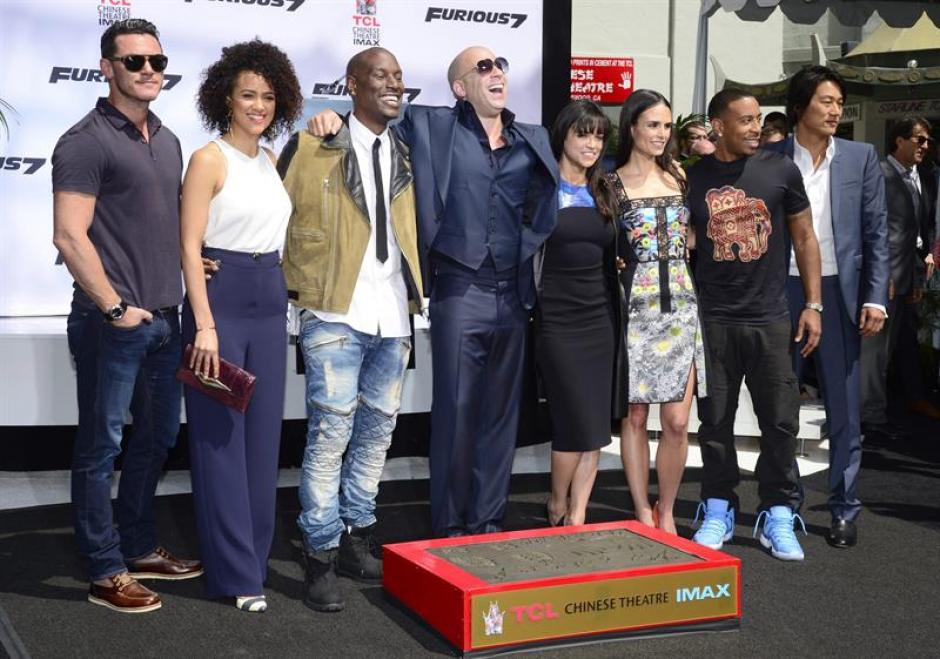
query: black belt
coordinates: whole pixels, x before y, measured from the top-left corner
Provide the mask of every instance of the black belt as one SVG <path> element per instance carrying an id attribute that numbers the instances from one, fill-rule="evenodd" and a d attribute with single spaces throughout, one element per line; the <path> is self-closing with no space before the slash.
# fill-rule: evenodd
<path id="1" fill-rule="evenodd" d="M 178 306 L 168 306 L 151 310 L 150 309 L 150 313 L 154 314 L 158 314 L 165 315 L 178 312 Z"/>

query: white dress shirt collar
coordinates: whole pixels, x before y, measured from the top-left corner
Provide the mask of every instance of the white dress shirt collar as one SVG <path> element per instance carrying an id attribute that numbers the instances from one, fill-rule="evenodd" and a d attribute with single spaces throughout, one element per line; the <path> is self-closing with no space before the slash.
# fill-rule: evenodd
<path id="1" fill-rule="evenodd" d="M 349 113 L 349 124 L 350 136 L 355 143 L 371 152 L 376 138 L 380 139 L 382 150 L 387 149 L 390 141 L 389 130 L 387 126 L 380 134 L 376 134 L 355 117 L 354 113 Z M 372 165 L 370 160 L 368 164 Z"/>
<path id="2" fill-rule="evenodd" d="M 831 177 L 830 166 L 836 152 L 835 140 L 831 136 L 824 157 L 818 167 L 814 167 L 813 157 L 809 151 L 799 143 L 795 135 L 793 161 L 801 172 L 807 196 L 811 205 L 813 225 L 819 245 L 822 271 L 823 276 L 838 275 L 838 266 L 836 257 L 833 224 L 834 219 L 831 213 Z M 790 275 L 795 276 L 799 274 L 795 256 L 791 254 Z"/>
<path id="3" fill-rule="evenodd" d="M 410 336 L 410 330 L 407 292 L 402 271 L 402 255 L 395 236 L 391 215 L 390 187 L 391 183 L 391 140 L 388 129 L 377 135 L 350 113 L 349 118 L 349 130 L 359 172 L 370 224 L 375 225 L 376 191 L 372 150 L 376 139 L 380 139 L 379 158 L 382 174 L 382 186 L 387 218 L 387 260 L 383 263 L 376 259 L 376 231 L 371 231 L 348 310 L 344 313 L 331 313 L 320 310 L 312 310 L 321 320 L 345 324 L 355 330 L 370 335 L 380 335 L 386 338 Z"/>

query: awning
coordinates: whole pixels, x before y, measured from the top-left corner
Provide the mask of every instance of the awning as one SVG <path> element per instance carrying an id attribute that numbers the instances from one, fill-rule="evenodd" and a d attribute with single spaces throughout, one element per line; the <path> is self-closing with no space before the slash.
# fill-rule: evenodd
<path id="1" fill-rule="evenodd" d="M 828 8 L 841 24 L 848 26 L 863 25 L 876 11 L 886 24 L 892 27 L 910 27 L 916 23 L 925 12 L 936 25 L 940 27 L 940 0 L 923 0 L 919 1 L 905 0 L 702 0 L 702 15 L 710 16 L 720 8 L 726 11 L 734 11 L 742 20 L 763 21 L 778 7 L 792 21 L 796 23 L 809 24 L 817 22 Z"/>
<path id="2" fill-rule="evenodd" d="M 908 53 L 914 51 L 940 49 L 940 27 L 936 26 L 926 17 L 922 17 L 912 28 L 896 28 L 885 25 L 879 27 L 859 45 L 847 54 L 848 58 L 865 55 L 900 52 Z"/>
<path id="3" fill-rule="evenodd" d="M 940 28 L 940 0 L 702 0 L 696 47 L 696 61 L 692 111 L 698 113 L 705 112 L 706 96 L 706 68 L 708 44 L 708 18 L 720 9 L 735 12 L 742 20 L 765 21 L 778 7 L 794 23 L 810 24 L 817 22 L 828 8 L 841 24 L 855 26 L 864 25 L 875 11 L 885 23 L 892 27 L 911 27 L 925 14 Z"/>

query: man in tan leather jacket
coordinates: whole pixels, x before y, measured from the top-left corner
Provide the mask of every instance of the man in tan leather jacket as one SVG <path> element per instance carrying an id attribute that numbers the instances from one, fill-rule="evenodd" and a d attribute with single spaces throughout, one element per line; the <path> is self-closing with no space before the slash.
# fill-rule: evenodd
<path id="1" fill-rule="evenodd" d="M 308 429 L 299 490 L 302 511 L 297 521 L 303 536 L 306 570 L 304 604 L 317 611 L 339 611 L 346 606 L 337 584 L 337 573 L 362 581 L 381 582 L 382 566 L 373 536 L 375 525 L 375 496 L 400 405 L 403 379 L 411 347 L 410 312 L 420 312 L 422 284 L 418 257 L 414 191 L 407 149 L 387 127 L 398 115 L 404 88 L 397 59 L 383 48 L 371 48 L 354 55 L 347 67 L 347 86 L 353 99 L 353 110 L 337 133 L 322 140 L 304 132 L 293 135 L 280 157 L 279 168 L 294 206 L 285 246 L 284 267 L 290 296 L 300 313 L 299 341 L 305 364 Z"/>

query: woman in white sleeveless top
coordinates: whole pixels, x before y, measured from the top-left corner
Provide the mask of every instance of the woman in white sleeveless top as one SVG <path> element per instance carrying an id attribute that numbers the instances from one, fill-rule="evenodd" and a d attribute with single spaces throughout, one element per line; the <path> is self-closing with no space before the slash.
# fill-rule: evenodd
<path id="1" fill-rule="evenodd" d="M 198 94 L 198 107 L 207 128 L 221 135 L 192 155 L 183 184 L 181 223 L 182 266 L 188 295 L 183 310 L 183 341 L 194 346 L 189 367 L 205 376 L 218 377 L 220 357 L 258 376 L 253 396 L 244 415 L 187 386 L 185 393 L 195 513 L 205 570 L 206 594 L 211 597 L 234 597 L 237 608 L 248 611 L 266 610 L 263 588 L 274 530 L 276 487 L 286 363 L 286 287 L 279 259 L 292 206 L 276 170 L 274 154 L 259 142 L 290 130 L 302 107 L 302 96 L 292 65 L 284 53 L 272 45 L 256 40 L 224 48 L 222 58 L 208 69 Z M 203 268 L 203 257 L 216 262 L 218 269 L 207 282 Z"/>

